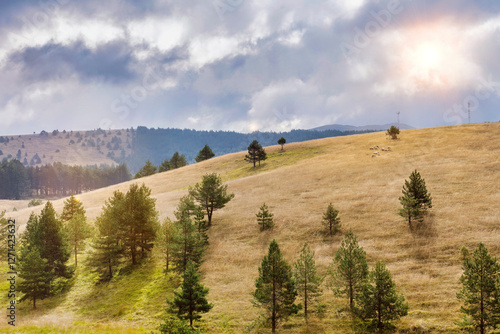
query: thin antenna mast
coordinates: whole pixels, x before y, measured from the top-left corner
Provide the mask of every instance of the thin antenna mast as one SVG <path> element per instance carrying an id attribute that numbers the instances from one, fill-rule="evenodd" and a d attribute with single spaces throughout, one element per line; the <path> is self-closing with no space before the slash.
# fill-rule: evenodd
<path id="1" fill-rule="evenodd" d="M 470 101 L 468 104 L 468 123 L 470 124 L 471 123 L 470 114 Z"/>
<path id="2" fill-rule="evenodd" d="M 399 119 L 400 111 L 399 111 L 395 114 L 397 114 L 398 128 L 400 127 L 400 120 Z"/>

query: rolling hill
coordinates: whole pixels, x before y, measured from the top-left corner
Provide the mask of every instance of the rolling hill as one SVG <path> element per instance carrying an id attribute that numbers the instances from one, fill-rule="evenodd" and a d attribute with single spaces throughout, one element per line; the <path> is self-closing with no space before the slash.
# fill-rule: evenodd
<path id="1" fill-rule="evenodd" d="M 409 315 L 396 324 L 400 333 L 457 333 L 460 304 L 456 298 L 461 273 L 460 248 L 464 245 L 474 249 L 481 240 L 495 257 L 500 254 L 500 225 L 498 212 L 500 173 L 500 122 L 402 131 L 400 140 L 390 141 L 382 132 L 324 139 L 285 145 L 285 152 L 280 152 L 279 146 L 267 147 L 268 159 L 256 170 L 243 160 L 245 152 L 231 154 L 138 180 L 152 189 L 161 218 L 172 217 L 179 198 L 207 172 L 220 173 L 236 197 L 223 209 L 214 213 L 214 223 L 209 232 L 210 247 L 201 268 L 204 272 L 203 283 L 210 288 L 209 300 L 216 305 L 198 324 L 207 333 L 246 333 L 260 312 L 250 303 L 258 268 L 271 240 L 276 239 L 289 262 L 295 261 L 302 244 L 307 241 L 315 253 L 320 273 L 325 273 L 342 239 L 341 234 L 330 239 L 322 233 L 321 216 L 330 202 L 339 210 L 344 231 L 352 229 L 367 254 L 370 267 L 378 260 L 385 261 L 400 291 L 405 295 L 410 307 Z M 48 333 L 149 333 L 157 327 L 164 315 L 165 300 L 179 281 L 174 275 L 165 276 L 161 271 L 162 261 L 157 255 L 150 261 L 104 285 L 94 286 L 90 272 L 82 266 L 69 290 L 58 296 L 42 302 L 37 310 L 31 310 L 29 303 L 19 304 L 17 332 L 38 333 L 42 328 Z M 413 234 L 398 213 L 400 193 L 404 182 L 415 168 L 421 173 L 433 198 L 432 218 L 425 229 Z M 346 300 L 336 298 L 325 288 L 326 313 L 323 319 L 312 317 L 307 326 L 301 316 L 293 317 L 279 331 L 290 333 L 355 333 L 346 309 Z M 126 191 L 135 180 L 79 195 L 91 220 L 98 216 L 105 200 L 116 190 Z M 32 210 L 39 212 L 42 207 L 28 208 L 27 201 L 0 201 L 0 206 L 23 227 Z M 260 233 L 254 216 L 264 201 L 275 215 L 275 227 L 270 231 Z M 374 145 L 391 146 L 392 150 L 374 158 L 369 148 Z M 0 332 L 16 333 L 3 321 Z M 53 202 L 57 211 L 62 212 L 63 199 Z M 0 289 L 7 291 L 4 279 Z"/>

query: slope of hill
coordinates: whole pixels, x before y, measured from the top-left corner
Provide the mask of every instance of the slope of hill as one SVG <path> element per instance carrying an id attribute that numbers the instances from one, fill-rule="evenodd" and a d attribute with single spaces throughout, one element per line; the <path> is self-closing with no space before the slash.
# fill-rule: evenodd
<path id="1" fill-rule="evenodd" d="M 0 136 L 0 160 L 7 158 L 9 160 L 15 158 L 20 161 L 32 166 L 49 164 L 56 162 L 60 162 L 67 165 L 97 165 L 106 164 L 111 166 L 117 164 L 112 158 L 130 154 L 133 133 L 128 130 L 100 130 L 80 131 L 67 131 L 60 132 L 56 130 L 50 133 L 44 132 L 37 134 L 27 135 L 5 136 Z"/>
<path id="2" fill-rule="evenodd" d="M 330 201 L 339 210 L 344 232 L 351 228 L 367 253 L 370 266 L 378 260 L 385 261 L 398 287 L 409 303 L 410 313 L 397 324 L 400 333 L 458 333 L 456 322 L 460 317 L 460 305 L 456 298 L 461 273 L 460 248 L 464 245 L 474 249 L 481 240 L 495 257 L 500 254 L 498 205 L 500 198 L 497 186 L 500 182 L 500 123 L 493 123 L 402 131 L 400 140 L 390 141 L 382 132 L 316 140 L 308 142 L 285 145 L 285 152 L 280 152 L 278 145 L 267 148 L 269 159 L 259 168 L 254 169 L 243 161 L 244 152 L 231 154 L 186 167 L 139 179 L 152 189 L 161 217 L 172 217 L 179 198 L 207 172 L 216 172 L 222 175 L 235 197 L 224 209 L 215 213 L 213 226 L 209 232 L 210 247 L 202 268 L 204 273 L 203 283 L 210 288 L 209 300 L 216 305 L 198 324 L 206 333 L 244 333 L 260 313 L 250 303 L 258 268 L 271 240 L 275 238 L 289 262 L 294 261 L 303 243 L 307 241 L 315 252 L 320 273 L 325 273 L 343 237 L 326 238 L 322 232 L 321 217 Z M 42 328 L 51 333 L 78 333 L 91 332 L 114 333 L 148 333 L 158 326 L 164 313 L 165 301 L 178 279 L 161 273 L 162 260 L 156 257 L 130 274 L 126 274 L 105 285 L 93 286 L 91 274 L 83 267 L 69 290 L 60 296 L 41 302 L 34 312 L 27 303 L 18 305 L 18 331 L 35 333 Z M 421 173 L 433 198 L 433 219 L 424 230 L 412 234 L 406 223 L 397 215 L 402 186 L 414 168 Z M 334 298 L 332 293 L 325 288 L 326 318 L 311 317 L 308 326 L 300 316 L 291 318 L 282 331 L 289 333 L 355 333 L 346 309 L 346 300 Z M 133 181 L 79 195 L 91 219 L 98 215 L 105 200 L 117 189 L 125 191 Z M 264 201 L 275 215 L 275 229 L 261 233 L 256 223 L 255 214 Z M 21 201 L 14 212 L 10 201 L 0 201 L 0 209 L 9 209 L 7 215 L 16 218 L 19 224 L 25 224 L 32 210 L 39 211 L 41 207 L 29 208 Z M 369 146 L 391 146 L 393 150 L 372 158 Z M 53 202 L 57 211 L 62 212 L 63 199 Z M 13 332 L 4 321 L 0 330 Z M 5 279 L 0 289 L 6 290 Z"/>
<path id="3" fill-rule="evenodd" d="M 401 124 L 395 123 L 388 123 L 390 124 L 378 125 L 354 126 L 351 125 L 333 124 L 317 127 L 310 130 L 319 131 L 331 130 L 344 131 L 364 131 L 368 130 L 377 131 L 384 131 L 388 129 L 392 126 L 398 126 L 401 130 L 406 129 L 413 129 L 415 128 L 407 124 L 399 123 Z"/>

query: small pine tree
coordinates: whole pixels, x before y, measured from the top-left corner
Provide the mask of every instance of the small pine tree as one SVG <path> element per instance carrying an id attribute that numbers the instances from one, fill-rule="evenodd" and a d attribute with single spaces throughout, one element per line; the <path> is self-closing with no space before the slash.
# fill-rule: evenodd
<path id="1" fill-rule="evenodd" d="M 69 221 L 76 213 L 83 215 L 85 219 L 85 210 L 81 201 L 73 195 L 71 195 L 68 199 L 64 201 L 64 204 L 63 211 L 60 217 L 62 221 L 66 222 Z"/>
<path id="2" fill-rule="evenodd" d="M 195 159 L 196 162 L 199 162 L 210 159 L 215 156 L 215 155 L 212 150 L 208 145 L 205 145 L 203 149 L 199 151 L 198 155 Z"/>
<path id="3" fill-rule="evenodd" d="M 161 333 L 170 334 L 200 334 L 199 330 L 191 328 L 187 323 L 171 315 L 165 317 L 163 322 L 158 329 Z"/>
<path id="4" fill-rule="evenodd" d="M 194 187 L 189 189 L 189 194 L 203 207 L 206 212 L 208 221 L 206 226 L 211 227 L 212 222 L 213 211 L 224 208 L 229 201 L 234 198 L 234 194 L 227 194 L 227 185 L 223 185 L 221 177 L 215 173 L 214 173 L 204 175 L 201 182 L 197 183 Z"/>
<path id="5" fill-rule="evenodd" d="M 156 236 L 155 244 L 155 248 L 159 249 L 159 250 L 165 258 L 165 271 L 168 272 L 171 259 L 174 239 L 175 233 L 175 228 L 172 222 L 169 218 L 166 218 Z"/>
<path id="6" fill-rule="evenodd" d="M 397 293 L 395 284 L 392 279 L 391 273 L 386 268 L 385 264 L 381 262 L 377 262 L 374 269 L 370 272 L 369 279 L 369 283 L 364 285 L 361 294 L 357 296 L 357 300 L 356 314 L 362 319 L 366 321 L 370 321 L 378 330 L 382 330 L 386 326 L 390 325 L 391 321 L 396 320 L 408 314 L 408 306 L 403 295 Z"/>
<path id="7" fill-rule="evenodd" d="M 18 276 L 21 280 L 17 285 L 16 289 L 24 294 L 20 299 L 21 302 L 25 300 L 32 300 L 34 310 L 36 307 L 36 301 L 44 299 L 51 295 L 51 285 L 53 278 L 53 271 L 50 270 L 47 259 L 41 257 L 38 248 L 25 243 L 21 249 L 19 259 Z"/>
<path id="8" fill-rule="evenodd" d="M 191 328 L 193 328 L 193 321 L 201 318 L 200 313 L 204 313 L 209 312 L 214 305 L 207 302 L 206 296 L 208 295 L 209 289 L 203 286 L 200 282 L 199 274 L 197 273 L 195 265 L 191 262 L 189 262 L 184 273 L 180 291 L 174 291 L 174 298 L 171 304 L 177 311 L 178 318 L 189 320 Z"/>
<path id="9" fill-rule="evenodd" d="M 266 160 L 267 156 L 265 151 L 263 147 L 259 144 L 257 140 L 255 140 L 251 142 L 251 143 L 248 147 L 248 153 L 245 157 L 245 160 L 249 162 L 253 163 L 253 167 L 256 167 L 256 162 L 259 162 L 259 167 L 260 165 L 260 161 L 262 160 Z"/>
<path id="10" fill-rule="evenodd" d="M 391 139 L 395 140 L 400 133 L 400 129 L 399 128 L 395 126 L 391 126 L 390 129 L 387 130 L 386 135 L 391 136 Z"/>
<path id="11" fill-rule="evenodd" d="M 270 212 L 269 211 L 268 206 L 264 203 L 260 208 L 260 210 L 256 215 L 258 223 L 261 227 L 261 231 L 263 231 L 267 229 L 271 229 L 274 225 L 273 218 L 274 215 Z"/>
<path id="12" fill-rule="evenodd" d="M 329 268 L 329 280 L 328 285 L 336 295 L 347 295 L 351 310 L 353 310 L 356 296 L 358 295 L 368 276 L 368 266 L 366 258 L 366 254 L 362 247 L 359 246 L 357 240 L 352 231 L 348 231 L 344 237 L 332 263 Z"/>
<path id="13" fill-rule="evenodd" d="M 78 250 L 82 250 L 85 245 L 85 240 L 91 236 L 91 229 L 86 220 L 84 215 L 80 213 L 75 213 L 72 217 L 66 224 L 65 229 L 69 242 L 73 249 L 75 260 L 75 268 L 78 263 L 77 258 Z"/>
<path id="14" fill-rule="evenodd" d="M 341 226 L 340 222 L 340 218 L 338 216 L 339 211 L 335 209 L 334 208 L 332 204 L 333 203 L 330 203 L 327 208 L 326 212 L 323 215 L 323 224 L 327 227 L 329 231 L 329 235 L 331 236 L 335 234 L 340 231 Z"/>
<path id="15" fill-rule="evenodd" d="M 159 165 L 158 170 L 159 173 L 167 171 L 172 169 L 171 164 L 170 166 L 170 161 L 167 159 L 166 159 Z"/>
<path id="16" fill-rule="evenodd" d="M 268 255 L 263 258 L 261 265 L 258 270 L 260 274 L 255 283 L 256 289 L 253 295 L 253 302 L 255 306 L 264 308 L 267 314 L 267 318 L 271 321 L 272 331 L 275 334 L 277 325 L 280 320 L 285 319 L 290 315 L 298 313 L 299 307 L 294 304 L 297 293 L 294 281 L 292 275 L 292 270 L 283 257 L 281 253 L 277 242 L 274 240 L 270 243 Z"/>
<path id="17" fill-rule="evenodd" d="M 322 293 L 321 286 L 323 279 L 323 277 L 317 274 L 317 270 L 314 258 L 314 253 L 310 248 L 307 243 L 305 243 L 299 255 L 298 259 L 294 264 L 294 273 L 295 281 L 299 294 L 303 297 L 304 303 L 304 315 L 307 321 L 308 313 L 308 306 L 316 300 Z"/>
<path id="18" fill-rule="evenodd" d="M 281 149 L 283 152 L 284 146 L 285 142 L 286 144 L 286 139 L 284 137 L 280 137 L 282 138 L 278 139 L 277 143 L 280 145 L 281 145 Z"/>
<path id="19" fill-rule="evenodd" d="M 147 176 L 154 175 L 157 171 L 157 167 L 154 165 L 148 160 L 142 168 L 135 174 L 134 179 L 136 179 Z"/>
<path id="20" fill-rule="evenodd" d="M 416 219 L 421 221 L 429 208 L 432 208 L 432 201 L 431 194 L 427 192 L 425 181 L 417 170 L 416 170 L 411 173 L 409 180 L 406 180 L 402 191 L 403 195 L 399 198 L 402 208 L 399 212 L 401 217 L 408 219 L 410 229 L 412 229 L 412 219 Z"/>
<path id="21" fill-rule="evenodd" d="M 463 248 L 462 253 L 464 258 L 462 267 L 463 271 L 460 281 L 463 286 L 459 293 L 457 293 L 457 298 L 465 303 L 461 308 L 461 312 L 465 314 L 463 325 L 466 326 L 470 324 L 482 334 L 490 327 L 494 328 L 500 324 L 500 283 L 499 279 L 500 273 L 500 266 L 496 258 L 489 255 L 488 250 L 481 242 L 471 256 L 466 248 Z"/>
<path id="22" fill-rule="evenodd" d="M 187 162 L 186 158 L 184 154 L 181 155 L 177 152 L 175 152 L 170 160 L 170 165 L 172 169 L 174 169 L 182 167 L 188 165 Z"/>

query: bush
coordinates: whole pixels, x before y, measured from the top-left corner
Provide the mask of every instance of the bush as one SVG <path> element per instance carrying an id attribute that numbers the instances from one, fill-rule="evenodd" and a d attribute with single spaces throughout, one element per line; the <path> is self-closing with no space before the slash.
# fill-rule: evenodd
<path id="1" fill-rule="evenodd" d="M 33 200 L 32 198 L 28 204 L 28 207 L 32 207 L 42 205 L 43 203 L 44 202 L 40 199 L 37 199 L 33 198 Z"/>
<path id="2" fill-rule="evenodd" d="M 400 130 L 399 128 L 395 126 L 391 126 L 390 129 L 387 130 L 386 134 L 392 137 L 390 138 L 392 139 L 399 139 L 396 137 L 400 134 Z"/>

